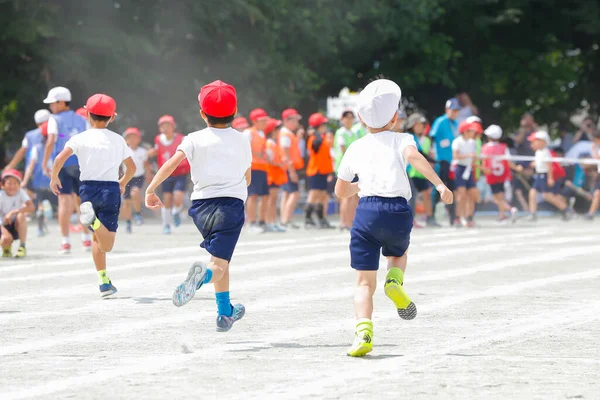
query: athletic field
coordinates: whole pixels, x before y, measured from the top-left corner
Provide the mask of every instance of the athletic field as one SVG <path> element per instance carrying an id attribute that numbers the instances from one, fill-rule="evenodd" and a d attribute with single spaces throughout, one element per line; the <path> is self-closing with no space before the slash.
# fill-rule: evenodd
<path id="1" fill-rule="evenodd" d="M 216 308 L 212 284 L 201 289 L 191 303 L 178 309 L 171 302 L 172 289 L 183 280 L 192 261 L 209 258 L 198 246 L 200 238 L 189 221 L 170 237 L 163 236 L 158 225 L 135 227 L 133 236 L 120 232 L 113 252 L 109 257 L 108 273 L 120 292 L 110 299 L 101 301 L 91 255 L 82 253 L 77 239 L 72 256 L 58 256 L 56 238 L 29 239 L 29 258 L 20 261 L 0 259 L 0 399 L 163 399 L 186 398 L 285 399 L 289 398 L 492 399 L 599 399 L 600 391 L 600 224 L 575 221 L 569 223 L 545 218 L 536 224 L 498 227 L 490 219 L 476 229 L 414 230 L 405 285 L 418 308 L 417 319 L 402 321 L 382 291 L 385 270 L 381 270 L 374 315 L 374 352 L 359 360 L 344 355 L 353 338 L 354 317 L 352 303 L 354 280 L 348 253 L 349 234 L 332 231 L 302 231 L 254 236 L 244 233 L 231 265 L 232 301 L 245 304 L 247 315 L 228 333 L 215 332 Z"/>

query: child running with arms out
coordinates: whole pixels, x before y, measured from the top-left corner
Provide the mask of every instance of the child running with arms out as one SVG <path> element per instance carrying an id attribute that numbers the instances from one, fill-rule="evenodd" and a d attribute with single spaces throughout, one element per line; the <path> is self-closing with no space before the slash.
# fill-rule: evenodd
<path id="1" fill-rule="evenodd" d="M 241 319 L 246 312 L 242 304 L 231 305 L 229 287 L 229 264 L 245 221 L 244 204 L 248 196 L 248 186 L 251 181 L 251 170 L 252 154 L 250 144 L 246 136 L 230 126 L 237 112 L 237 102 L 236 91 L 234 87 L 221 81 L 215 81 L 201 88 L 199 96 L 200 114 L 207 124 L 208 128 L 188 134 L 184 139 L 171 159 L 160 168 L 146 191 L 146 206 L 154 210 L 163 206 L 161 201 L 155 193 L 156 188 L 187 158 L 191 166 L 191 177 L 194 187 L 192 195 L 192 205 L 188 212 L 204 239 L 200 245 L 212 256 L 208 266 L 200 262 L 193 263 L 189 271 L 186 280 L 176 288 L 173 297 L 173 304 L 178 307 L 187 304 L 202 285 L 208 283 L 214 284 L 218 313 L 216 324 L 219 332 L 229 331 L 234 323 Z"/>
<path id="2" fill-rule="evenodd" d="M 351 144 L 345 153 L 339 168 L 335 192 L 338 197 L 345 198 L 358 194 L 360 199 L 351 231 L 350 249 L 351 265 L 357 272 L 357 287 L 354 298 L 354 305 L 357 322 L 354 342 L 347 354 L 351 356 L 363 356 L 372 350 L 373 326 L 372 320 L 373 298 L 377 282 L 377 274 L 381 249 L 388 262 L 386 282 L 384 288 L 386 296 L 392 300 L 400 317 L 404 319 L 413 319 L 416 315 L 416 307 L 405 291 L 403 285 L 411 230 L 413 225 L 413 215 L 408 202 L 411 197 L 411 190 L 406 168 L 409 163 L 433 184 L 446 204 L 452 204 L 453 195 L 436 174 L 427 160 L 419 153 L 412 135 L 390 131 L 398 117 L 397 110 L 401 95 L 400 87 L 390 80 L 380 79 L 368 84 L 359 95 L 358 115 L 369 131 L 364 137 Z M 358 178 L 358 183 L 351 183 L 356 174 Z"/>
<path id="3" fill-rule="evenodd" d="M 62 185 L 59 176 L 59 172 L 68 158 L 73 155 L 78 157 L 81 169 L 79 195 L 81 199 L 80 212 L 80 221 L 83 226 L 88 226 L 93 232 L 92 255 L 100 280 L 100 291 L 102 298 L 116 293 L 117 289 L 113 286 L 106 272 L 106 253 L 111 251 L 114 245 L 118 223 L 121 195 L 136 172 L 136 167 L 132 157 L 132 152 L 123 137 L 107 128 L 116 116 L 116 101 L 106 94 L 95 94 L 87 100 L 86 106 L 89 129 L 69 139 L 63 150 L 56 158 L 53 164 L 50 187 L 57 196 Z M 123 162 L 127 168 L 123 177 L 119 180 L 119 169 Z"/>

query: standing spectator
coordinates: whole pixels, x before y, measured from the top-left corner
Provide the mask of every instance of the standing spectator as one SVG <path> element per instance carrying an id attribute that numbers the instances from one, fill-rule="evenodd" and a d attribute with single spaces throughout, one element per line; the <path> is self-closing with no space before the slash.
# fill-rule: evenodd
<path id="1" fill-rule="evenodd" d="M 279 144 L 283 153 L 283 162 L 287 164 L 288 182 L 282 186 L 283 193 L 280 201 L 281 224 L 286 228 L 288 224 L 292 228 L 297 229 L 300 227 L 292 222 L 292 217 L 299 198 L 299 188 L 298 184 L 299 180 L 298 171 L 304 168 L 304 161 L 300 147 L 300 141 L 296 133 L 299 129 L 299 122 L 302 117 L 296 109 L 286 109 L 282 113 L 283 126 L 280 131 L 279 140 Z"/>
<path id="2" fill-rule="evenodd" d="M 592 142 L 594 139 L 594 135 L 597 130 L 594 122 L 591 117 L 586 117 L 583 121 L 579 129 L 575 135 L 573 139 L 573 144 L 577 143 L 581 141 L 587 141 Z"/>
<path id="3" fill-rule="evenodd" d="M 406 115 L 405 111 L 399 108 L 397 112 L 398 116 L 397 120 L 395 124 L 392 128 L 392 131 L 399 132 L 404 132 L 405 121 L 406 119 Z"/>
<path id="4" fill-rule="evenodd" d="M 454 184 L 450 177 L 450 165 L 452 161 L 453 154 L 451 146 L 453 141 L 458 133 L 458 124 L 456 119 L 461 108 L 458 99 L 452 98 L 447 101 L 445 107 L 445 114 L 437 118 L 434 122 L 431 128 L 430 135 L 435 145 L 435 159 L 438 164 L 438 174 L 444 183 L 450 190 L 454 190 Z M 456 217 L 454 204 L 447 204 L 446 207 L 448 212 L 451 226 L 453 225 Z M 438 192 L 434 192 L 434 198 L 433 205 L 437 204 L 439 197 Z"/>
<path id="5" fill-rule="evenodd" d="M 457 98 L 462 108 L 460 110 L 457 118 L 456 119 L 459 124 L 464 121 L 468 118 L 474 116 L 478 116 L 478 109 L 473 103 L 469 95 L 465 92 L 457 94 Z"/>

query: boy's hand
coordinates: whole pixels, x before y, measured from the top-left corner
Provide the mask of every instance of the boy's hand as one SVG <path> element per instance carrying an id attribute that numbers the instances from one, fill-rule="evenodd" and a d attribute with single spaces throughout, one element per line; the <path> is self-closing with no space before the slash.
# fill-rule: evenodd
<path id="1" fill-rule="evenodd" d="M 147 191 L 145 199 L 146 207 L 150 209 L 156 209 L 164 207 L 163 204 L 158 196 L 153 192 L 148 193 Z"/>
<path id="2" fill-rule="evenodd" d="M 436 188 L 438 191 L 442 200 L 445 204 L 452 204 L 453 202 L 453 193 L 443 184 L 439 184 Z"/>
<path id="3" fill-rule="evenodd" d="M 524 169 L 522 165 L 517 165 L 516 167 L 516 171 L 520 173 L 521 173 L 525 170 Z"/>
<path id="4" fill-rule="evenodd" d="M 50 177 L 51 175 L 51 169 L 46 165 L 44 165 L 43 168 L 43 174 L 46 176 Z"/>
<path id="5" fill-rule="evenodd" d="M 59 178 L 58 177 L 56 178 L 52 178 L 50 184 L 50 188 L 53 193 L 57 196 L 61 195 L 60 194 L 60 190 L 58 189 L 62 189 L 62 185 Z"/>
<path id="6" fill-rule="evenodd" d="M 126 187 L 126 185 L 122 183 L 119 183 L 120 189 L 121 196 L 122 195 L 124 195 Z"/>
<path id="7" fill-rule="evenodd" d="M 21 187 L 22 189 L 26 189 L 28 182 L 29 181 L 24 180 L 23 182 L 22 180 Z"/>

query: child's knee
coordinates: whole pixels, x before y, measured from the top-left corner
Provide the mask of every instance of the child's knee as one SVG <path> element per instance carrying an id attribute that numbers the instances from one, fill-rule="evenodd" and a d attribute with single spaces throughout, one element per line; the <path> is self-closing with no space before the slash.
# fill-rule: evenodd
<path id="1" fill-rule="evenodd" d="M 17 225 L 23 224 L 26 223 L 26 217 L 25 213 L 19 212 L 16 217 L 16 221 Z"/>
<path id="2" fill-rule="evenodd" d="M 552 199 L 554 196 L 550 193 L 543 193 L 542 196 L 543 199 L 547 201 Z"/>

